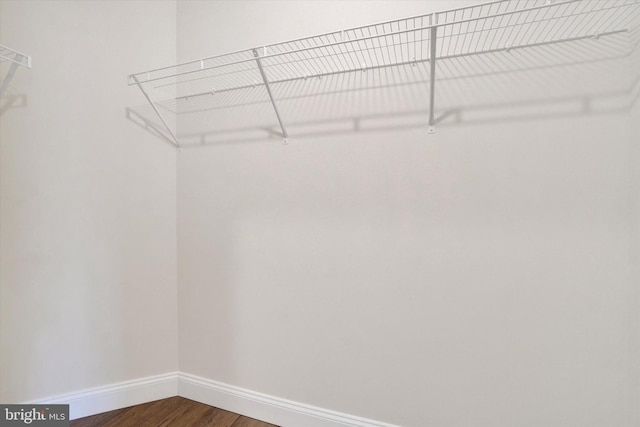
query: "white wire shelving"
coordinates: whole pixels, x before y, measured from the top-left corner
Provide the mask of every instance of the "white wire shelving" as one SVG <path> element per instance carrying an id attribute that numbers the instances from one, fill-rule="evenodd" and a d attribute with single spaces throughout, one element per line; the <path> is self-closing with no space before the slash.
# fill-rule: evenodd
<path id="1" fill-rule="evenodd" d="M 472 56 L 515 51 L 562 43 L 567 44 L 592 40 L 612 39 L 637 27 L 640 16 L 640 0 L 500 0 L 481 4 L 337 31 L 305 38 L 257 47 L 129 75 L 129 84 L 139 87 L 174 144 L 180 148 L 180 141 L 163 116 L 164 112 L 176 114 L 216 114 L 222 109 L 257 103 L 270 103 L 285 144 L 289 135 L 287 117 L 279 107 L 288 94 L 284 89 L 294 84 L 322 90 L 312 83 L 318 79 L 372 72 L 387 82 L 429 82 L 423 96 L 428 100 L 428 115 L 425 119 L 429 133 L 435 133 L 437 73 L 449 62 Z"/>
<path id="2" fill-rule="evenodd" d="M 0 98 L 4 95 L 18 68 L 21 67 L 31 68 L 31 57 L 8 47 L 0 44 L 0 63 L 9 62 L 9 68 L 6 74 L 2 79 L 0 86 Z"/>

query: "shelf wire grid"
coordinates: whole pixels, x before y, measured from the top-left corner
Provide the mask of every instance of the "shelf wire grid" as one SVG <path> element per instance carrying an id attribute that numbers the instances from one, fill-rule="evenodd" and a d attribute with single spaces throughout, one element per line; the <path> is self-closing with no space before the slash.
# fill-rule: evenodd
<path id="1" fill-rule="evenodd" d="M 133 75 L 142 83 L 159 81 L 156 87 L 175 85 L 179 88 L 177 96 L 196 96 L 203 85 L 218 90 L 240 88 L 261 84 L 262 79 L 257 69 L 254 52 L 258 51 L 272 83 L 336 73 L 429 61 L 430 28 L 436 27 L 438 31 L 436 59 L 569 40 L 585 37 L 595 37 L 626 29 L 640 14 L 637 0 L 502 0 L 474 6 L 360 27 L 231 53 L 189 62 Z M 203 80 L 215 79 L 215 84 L 202 84 Z M 211 92 L 202 89 L 203 94 Z"/>
<path id="2" fill-rule="evenodd" d="M 483 7 L 445 12 L 445 23 L 438 28 L 438 58 L 446 58 L 464 55 L 470 55 L 552 43 L 572 41 L 584 38 L 595 38 L 626 30 L 637 24 L 640 9 L 637 1 L 619 0 L 575 0 L 551 2 L 534 2 L 523 0 L 487 4 Z M 513 10 L 502 10 L 509 7 Z"/>

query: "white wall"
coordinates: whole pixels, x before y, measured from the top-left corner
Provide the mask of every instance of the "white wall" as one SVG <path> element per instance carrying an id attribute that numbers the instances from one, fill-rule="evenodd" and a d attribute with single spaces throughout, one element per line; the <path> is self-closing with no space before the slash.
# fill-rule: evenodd
<path id="1" fill-rule="evenodd" d="M 632 76 L 633 78 L 632 82 L 630 119 L 632 139 L 635 143 L 632 147 L 630 155 L 635 186 L 634 196 L 631 203 L 636 214 L 633 226 L 635 239 L 632 243 L 631 250 L 631 262 L 635 269 L 635 277 L 640 277 L 640 159 L 640 126 L 640 27 L 635 32 L 633 38 L 635 44 L 631 57 L 631 66 L 634 71 Z M 640 358 L 636 358 L 632 371 L 630 376 L 635 379 L 635 386 L 636 390 L 640 389 Z M 640 347 L 640 332 L 636 328 L 635 335 L 631 337 L 632 348 L 637 349 Z M 636 286 L 634 294 L 631 299 L 634 303 L 634 307 L 640 307 L 640 288 Z M 640 326 L 640 310 L 636 310 L 634 323 Z M 640 418 L 640 408 L 636 408 L 636 413 Z"/>
<path id="2" fill-rule="evenodd" d="M 175 62 L 176 58 L 175 2 L 130 1 L 126 2 L 36 2 L 0 1 L 0 42 L 33 56 L 33 70 L 19 69 L 7 99 L 3 99 L 1 123 L 0 254 L 1 303 L 0 402 L 21 402 L 176 370 L 177 366 L 175 151 L 126 119 L 125 108 L 146 102 L 135 88 L 126 87 L 128 73 Z"/>
<path id="3" fill-rule="evenodd" d="M 178 155 L 177 219 L 175 150 L 125 119 L 125 107 L 144 103 L 142 96 L 125 85 L 127 73 L 171 64 L 185 60 L 327 31 L 458 6 L 466 2 L 194 2 L 145 2 L 0 2 L 0 41 L 34 56 L 34 70 L 19 70 L 8 103 L 3 99 L 0 133 L 0 402 L 19 402 L 169 371 L 179 370 L 287 399 L 406 426 L 634 426 L 640 422 L 638 288 L 640 194 L 638 188 L 637 111 L 612 109 L 553 116 L 544 105 L 526 111 L 544 114 L 501 121 L 500 114 L 446 126 L 430 137 L 420 128 L 318 135 L 297 139 L 285 148 L 277 140 L 186 149 Z M 617 67 L 596 67 L 604 79 L 586 78 L 586 64 L 574 78 L 586 88 L 607 90 L 638 77 Z M 484 97 L 510 95 L 498 78 L 487 93 L 476 81 L 449 86 L 483 106 Z M 179 250 L 179 295 L 176 286 L 176 243 Z"/>
<path id="4" fill-rule="evenodd" d="M 405 426 L 631 426 L 640 423 L 637 361 L 640 356 L 638 337 L 637 202 L 638 159 L 626 109 L 592 114 L 584 110 L 556 117 L 543 106 L 533 110 L 543 117 L 525 116 L 515 120 L 486 120 L 443 127 L 433 136 L 419 129 L 309 136 L 283 148 L 277 140 L 187 149 L 178 156 L 178 206 L 180 370 L 279 397 Z M 178 54 L 181 61 L 317 33 L 456 6 L 458 2 L 200 2 L 178 2 Z M 631 77 L 618 67 L 601 82 L 603 87 Z M 461 91 L 483 88 L 462 82 Z M 586 80 L 577 82 L 589 88 L 595 82 Z"/>

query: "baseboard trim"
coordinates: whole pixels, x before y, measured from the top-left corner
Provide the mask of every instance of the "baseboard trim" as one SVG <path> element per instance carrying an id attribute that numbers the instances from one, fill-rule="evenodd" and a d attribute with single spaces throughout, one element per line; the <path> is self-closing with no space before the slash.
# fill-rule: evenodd
<path id="1" fill-rule="evenodd" d="M 55 396 L 24 403 L 29 404 L 70 404 L 70 419 L 76 419 L 126 407 L 175 396 L 179 396 L 284 427 L 398 427 L 398 426 L 317 407 L 249 390 L 190 374 L 179 372 L 172 372 L 83 390 L 78 392 Z"/>
<path id="2" fill-rule="evenodd" d="M 70 404 L 70 420 L 97 414 L 104 412 L 144 403 L 175 396 L 177 395 L 179 373 L 173 372 L 113 384 L 106 386 L 87 389 L 78 392 L 55 396 L 25 403 L 32 404 Z"/>
<path id="3" fill-rule="evenodd" d="M 193 400 L 223 409 L 284 427 L 346 427 L 399 427 L 393 425 L 300 403 L 264 394 L 185 373 L 179 373 L 178 384 L 178 395 Z"/>

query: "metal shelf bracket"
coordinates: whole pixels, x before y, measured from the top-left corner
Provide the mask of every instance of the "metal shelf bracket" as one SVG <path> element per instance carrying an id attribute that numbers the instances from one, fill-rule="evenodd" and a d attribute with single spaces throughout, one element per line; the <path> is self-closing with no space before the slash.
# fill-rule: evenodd
<path id="1" fill-rule="evenodd" d="M 253 53 L 256 59 L 257 66 L 263 79 L 268 95 L 273 107 L 280 126 L 281 128 L 283 140 L 283 144 L 288 144 L 288 134 L 284 125 L 276 103 L 271 90 L 270 84 L 262 64 L 261 58 L 259 54 L 258 49 L 253 49 Z M 266 46 L 262 52 L 266 53 Z"/>
<path id="2" fill-rule="evenodd" d="M 155 112 L 169 134 L 174 143 L 177 148 L 181 148 L 179 143 L 174 132 L 170 128 L 161 114 L 155 104 L 151 99 L 140 83 L 136 75 L 131 75 L 130 77 L 135 83 L 139 88 Z"/>
<path id="3" fill-rule="evenodd" d="M 438 20 L 438 14 L 436 13 L 429 16 L 430 26 L 431 26 L 429 43 L 430 51 L 429 57 L 430 67 L 430 88 L 429 111 L 428 134 L 435 134 L 435 113 L 434 109 L 435 103 L 435 86 L 436 66 L 437 28 Z"/>

